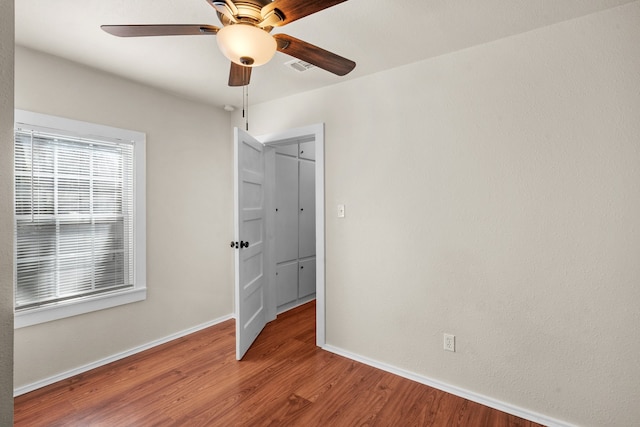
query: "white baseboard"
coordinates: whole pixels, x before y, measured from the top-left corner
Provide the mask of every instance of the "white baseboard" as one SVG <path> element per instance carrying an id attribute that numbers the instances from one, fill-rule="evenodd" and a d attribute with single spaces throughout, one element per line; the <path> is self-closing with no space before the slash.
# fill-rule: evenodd
<path id="1" fill-rule="evenodd" d="M 73 369 L 24 386 L 18 387 L 14 389 L 14 397 L 24 394 L 37 389 L 74 376 L 135 354 L 154 347 L 185 336 L 190 334 L 234 318 L 233 313 L 170 335 L 131 349 Z"/>
<path id="2" fill-rule="evenodd" d="M 575 427 L 574 425 L 510 404 L 479 394 L 436 380 L 380 362 L 358 355 L 330 345 L 324 345 L 323 349 L 330 352 L 408 379 L 483 405 L 534 422 L 551 427 Z"/>
<path id="3" fill-rule="evenodd" d="M 510 404 L 433 379 L 380 362 L 364 357 L 330 345 L 321 347 L 325 350 L 356 361 L 437 389 L 486 406 L 511 414 L 527 420 L 551 427 L 575 427 L 574 425 Z M 162 338 L 74 369 L 61 373 L 27 385 L 19 387 L 14 389 L 14 397 L 74 376 L 154 347 L 226 321 L 235 318 L 234 313 L 222 317 L 170 335 Z"/>

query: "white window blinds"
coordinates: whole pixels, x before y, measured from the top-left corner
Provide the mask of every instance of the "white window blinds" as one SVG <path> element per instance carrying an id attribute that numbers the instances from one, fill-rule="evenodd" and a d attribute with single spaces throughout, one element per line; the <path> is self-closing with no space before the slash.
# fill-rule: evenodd
<path id="1" fill-rule="evenodd" d="M 15 307 L 17 311 L 116 290 L 134 287 L 134 145 L 128 142 L 91 140 L 28 130 L 17 129 L 15 133 L 15 186 L 16 274 Z"/>

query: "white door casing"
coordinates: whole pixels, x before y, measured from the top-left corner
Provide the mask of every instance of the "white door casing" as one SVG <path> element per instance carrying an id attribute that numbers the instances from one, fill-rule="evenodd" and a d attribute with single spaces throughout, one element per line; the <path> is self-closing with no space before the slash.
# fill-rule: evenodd
<path id="1" fill-rule="evenodd" d="M 235 251 L 235 302 L 236 324 L 236 358 L 240 361 L 266 324 L 265 293 L 266 289 L 265 260 L 265 192 L 264 188 L 265 176 L 264 146 L 244 131 L 235 127 L 234 136 L 235 175 L 234 179 L 235 213 L 234 217 L 235 227 L 235 242 L 239 244 Z"/>

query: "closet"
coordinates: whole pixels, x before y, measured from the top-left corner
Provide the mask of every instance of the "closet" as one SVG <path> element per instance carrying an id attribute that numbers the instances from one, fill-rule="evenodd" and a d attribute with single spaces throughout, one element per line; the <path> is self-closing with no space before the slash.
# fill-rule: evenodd
<path id="1" fill-rule="evenodd" d="M 276 291 L 277 312 L 280 313 L 315 298 L 316 289 L 315 216 L 315 141 L 300 140 L 294 143 L 277 147 L 275 151 L 275 206 Z"/>

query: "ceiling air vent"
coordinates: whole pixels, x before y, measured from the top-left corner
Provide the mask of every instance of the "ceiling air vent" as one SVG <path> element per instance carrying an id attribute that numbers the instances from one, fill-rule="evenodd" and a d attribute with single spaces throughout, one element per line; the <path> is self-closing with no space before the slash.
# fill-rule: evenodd
<path id="1" fill-rule="evenodd" d="M 304 61 L 295 59 L 297 60 L 288 61 L 284 65 L 295 70 L 296 71 L 300 72 L 304 72 L 310 69 L 315 68 L 316 68 L 314 65 Z"/>

